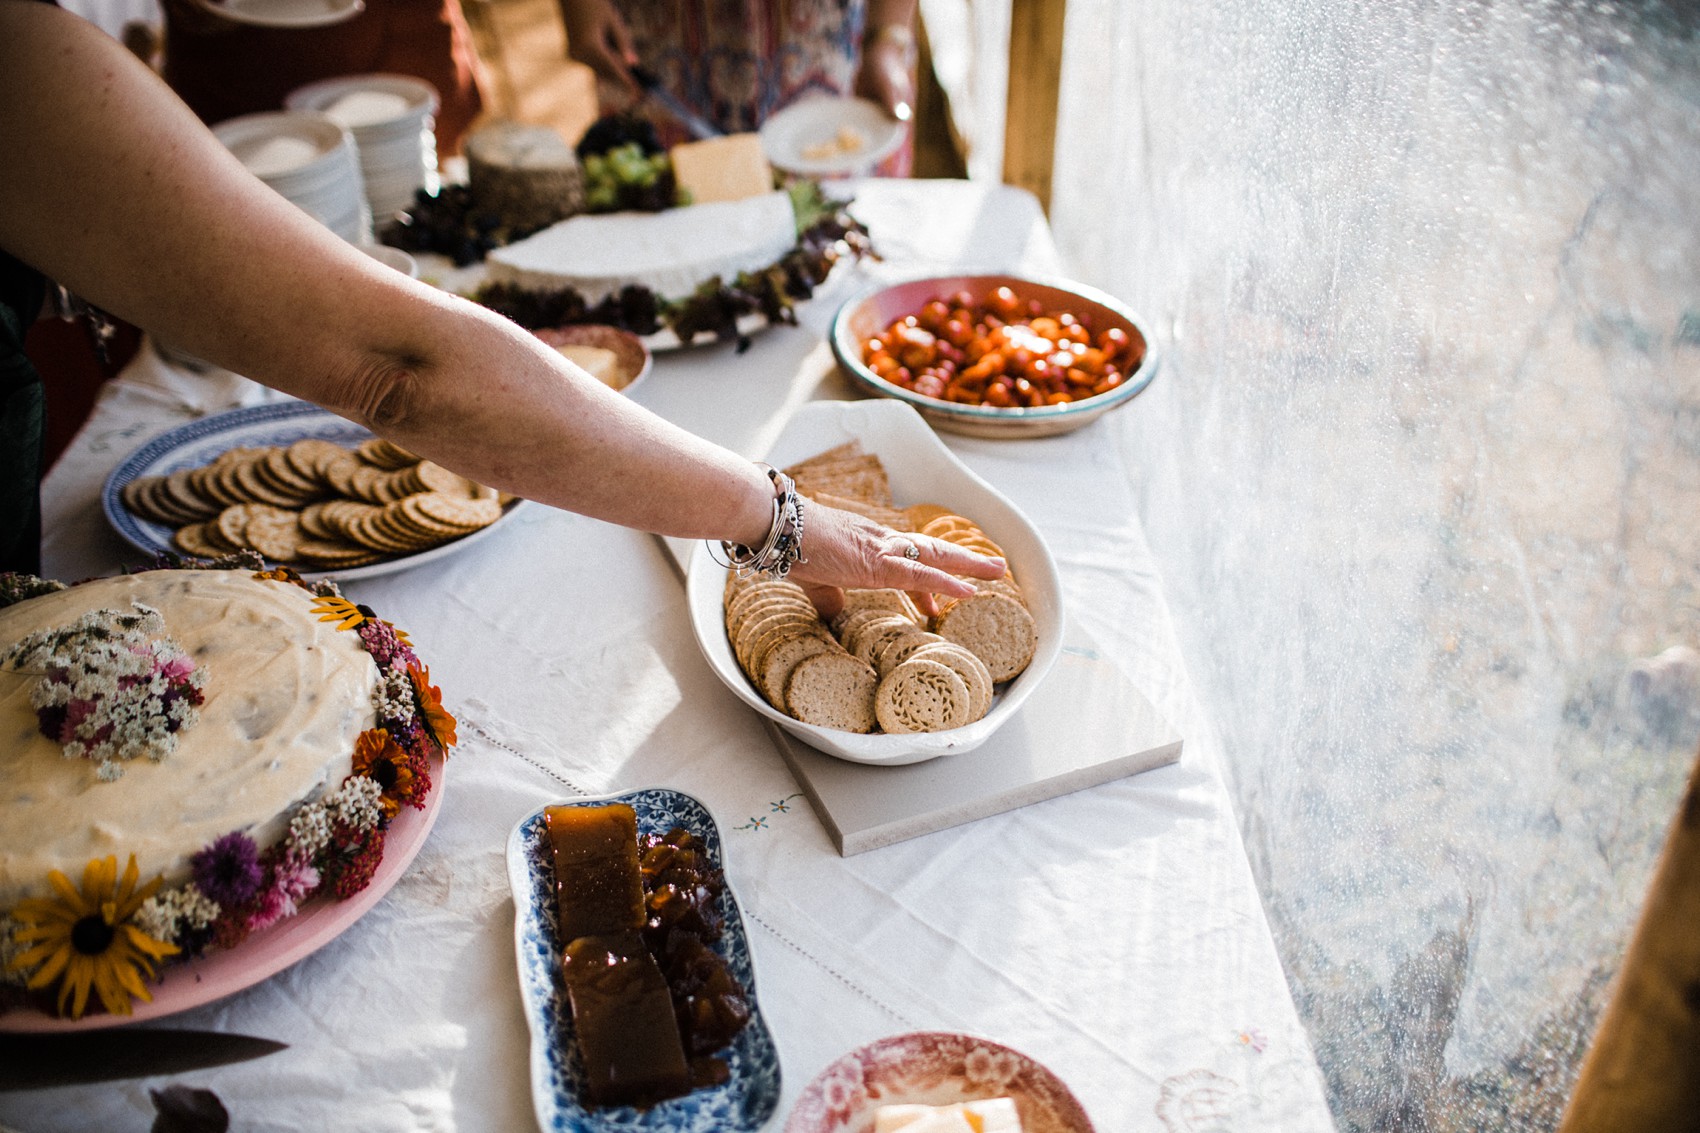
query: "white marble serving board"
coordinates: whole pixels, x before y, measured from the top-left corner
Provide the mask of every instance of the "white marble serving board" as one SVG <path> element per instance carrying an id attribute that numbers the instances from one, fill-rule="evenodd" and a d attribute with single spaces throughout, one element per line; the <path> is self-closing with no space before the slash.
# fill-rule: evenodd
<path id="1" fill-rule="evenodd" d="M 768 731 L 842 856 L 850 856 L 1008 811 L 1178 761 L 1182 738 L 1111 660 L 1101 656 L 1091 639 L 1071 620 L 1060 657 L 1027 702 L 996 734 L 972 751 L 901 766 L 875 766 L 847 761 L 814 749 L 770 722 Z"/>

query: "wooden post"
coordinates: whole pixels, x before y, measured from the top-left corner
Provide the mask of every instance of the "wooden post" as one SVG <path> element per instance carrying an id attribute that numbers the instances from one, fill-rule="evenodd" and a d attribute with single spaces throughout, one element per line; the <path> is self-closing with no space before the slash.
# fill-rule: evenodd
<path id="1" fill-rule="evenodd" d="M 1700 1130 L 1700 762 L 1696 763 L 1673 828 L 1660 858 L 1608 1006 L 1586 1056 L 1559 1133 L 1677 1133 Z"/>
<path id="2" fill-rule="evenodd" d="M 1066 0 L 1012 0 L 1003 173 L 1004 182 L 1033 191 L 1048 214 L 1053 170 Z"/>

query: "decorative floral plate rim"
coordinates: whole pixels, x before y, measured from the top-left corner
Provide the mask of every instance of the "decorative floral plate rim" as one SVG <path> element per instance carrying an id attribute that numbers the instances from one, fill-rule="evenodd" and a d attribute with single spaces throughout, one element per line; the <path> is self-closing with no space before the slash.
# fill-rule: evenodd
<path id="1" fill-rule="evenodd" d="M 203 464 L 221 452 L 239 446 L 259 447 L 284 444 L 308 438 L 329 440 L 347 447 L 374 436 L 369 430 L 311 403 L 292 401 L 230 409 L 192 420 L 158 435 L 132 452 L 108 475 L 101 492 L 101 506 L 111 527 L 127 542 L 145 553 L 177 552 L 168 527 L 139 518 L 123 505 L 121 491 L 127 483 L 144 476 L 157 475 Z M 516 500 L 490 525 L 452 541 L 421 551 L 350 569 L 299 572 L 307 580 L 334 579 L 338 582 L 390 574 L 463 551 L 502 528 L 526 501 Z"/>
<path id="2" fill-rule="evenodd" d="M 447 786 L 442 753 L 433 753 L 430 758 L 433 786 L 421 811 L 403 807 L 386 830 L 383 856 L 366 888 L 346 900 L 317 899 L 304 904 L 301 912 L 249 936 L 239 947 L 226 951 L 214 951 L 198 959 L 162 967 L 160 979 L 150 987 L 152 1001 L 134 1001 L 129 1017 L 90 1012 L 78 1020 L 63 1019 L 26 1007 L 0 1012 L 0 1033 L 41 1033 L 94 1030 L 151 1022 L 220 1000 L 264 981 L 331 943 L 379 902 L 401 878 L 422 847 L 437 818 Z"/>
<path id="3" fill-rule="evenodd" d="M 892 1035 L 868 1043 L 830 1063 L 801 1091 L 788 1116 L 783 1133 L 872 1133 L 874 1111 L 879 1105 L 909 1103 L 944 1105 L 975 1099 L 1009 1096 L 1015 1099 L 1025 1133 L 1095 1133 L 1093 1126 L 1074 1094 L 1053 1072 L 1027 1055 L 994 1040 L 958 1032 L 930 1031 Z"/>
<path id="4" fill-rule="evenodd" d="M 612 1133 L 637 1129 L 654 1133 L 746 1133 L 762 1128 L 777 1108 L 781 1088 L 777 1048 L 760 1009 L 756 980 L 741 911 L 729 883 L 721 898 L 726 929 L 715 947 L 747 992 L 751 1019 L 724 1055 L 731 1070 L 730 1081 L 720 1086 L 702 1088 L 642 1111 L 629 1106 L 588 1109 L 578 1101 L 577 1067 L 561 1031 L 569 1023 L 556 975 L 562 953 L 556 934 L 544 812 L 548 806 L 591 806 L 617 802 L 631 805 L 637 814 L 639 834 L 662 834 L 679 825 L 702 840 L 714 865 L 724 870 L 723 844 L 716 823 L 704 803 L 688 794 L 667 788 L 645 788 L 598 796 L 551 801 L 537 807 L 512 827 L 505 851 L 515 905 L 515 943 L 522 1001 L 531 1037 L 531 1077 L 536 1115 L 544 1133 Z"/>

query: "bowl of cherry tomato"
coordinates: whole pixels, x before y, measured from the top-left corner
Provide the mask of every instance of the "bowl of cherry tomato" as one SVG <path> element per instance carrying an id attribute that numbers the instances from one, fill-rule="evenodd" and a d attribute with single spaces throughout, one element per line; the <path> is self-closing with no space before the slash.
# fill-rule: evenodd
<path id="1" fill-rule="evenodd" d="M 994 437 L 1033 437 L 1069 432 L 1128 402 L 1146 387 L 1154 374 L 1157 355 L 1128 308 L 1109 295 L 1078 283 L 1001 275 L 933 276 L 880 286 L 846 302 L 834 318 L 830 340 L 839 365 L 866 391 L 908 402 L 937 428 L 964 434 Z"/>

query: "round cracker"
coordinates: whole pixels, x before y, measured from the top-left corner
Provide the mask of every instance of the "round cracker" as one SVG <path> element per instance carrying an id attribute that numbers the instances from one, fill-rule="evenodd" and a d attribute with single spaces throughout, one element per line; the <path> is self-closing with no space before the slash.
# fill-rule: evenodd
<path id="1" fill-rule="evenodd" d="M 857 733 L 871 732 L 878 724 L 873 702 L 879 678 L 872 669 L 845 652 L 829 650 L 803 659 L 794 668 L 786 682 L 784 699 L 788 713 L 803 722 L 818 726 Z"/>
<path id="2" fill-rule="evenodd" d="M 356 452 L 360 459 L 371 465 L 388 470 L 394 470 L 406 467 L 419 462 L 419 457 L 391 441 L 377 436 L 361 442 L 356 448 Z"/>
<path id="3" fill-rule="evenodd" d="M 893 640 L 921 630 L 919 626 L 902 615 L 882 613 L 870 618 L 854 623 L 843 639 L 845 648 L 863 662 L 873 665 L 879 652 Z"/>
<path id="4" fill-rule="evenodd" d="M 483 494 L 483 486 L 467 477 L 460 475 L 430 461 L 421 461 L 410 470 L 423 490 L 433 491 L 452 496 L 463 496 L 469 498 L 476 498 Z"/>
<path id="5" fill-rule="evenodd" d="M 941 638 L 936 638 L 912 652 L 908 658 L 932 660 L 947 665 L 963 679 L 969 690 L 971 698 L 970 722 L 981 719 L 990 711 L 995 687 L 989 669 L 975 654 L 960 645 Z"/>
<path id="6" fill-rule="evenodd" d="M 967 648 L 985 663 L 994 682 L 1002 683 L 1020 674 L 1031 660 L 1037 645 L 1037 632 L 1033 617 L 1023 604 L 1002 593 L 981 592 L 953 603 L 936 620 L 934 632 Z"/>
<path id="7" fill-rule="evenodd" d="M 234 547 L 245 549 L 252 549 L 246 539 L 245 529 L 249 514 L 249 510 L 253 505 L 249 503 L 239 503 L 223 509 L 213 522 L 216 526 L 221 538 Z"/>
<path id="8" fill-rule="evenodd" d="M 223 545 L 214 541 L 208 534 L 209 529 L 216 533 L 216 525 L 208 521 L 179 527 L 173 534 L 173 544 L 185 553 L 199 558 L 212 559 L 218 558 L 227 552 Z"/>
<path id="9" fill-rule="evenodd" d="M 752 661 L 752 648 L 765 635 L 777 629 L 792 632 L 805 632 L 819 625 L 818 619 L 813 615 L 790 609 L 777 609 L 752 618 L 743 623 L 733 640 L 734 651 L 741 665 L 749 672 Z"/>
<path id="10" fill-rule="evenodd" d="M 348 449 L 322 438 L 304 438 L 293 443 L 285 448 L 284 455 L 286 461 L 302 478 L 320 485 L 326 484 L 325 468 L 331 462 L 349 457 Z"/>
<path id="11" fill-rule="evenodd" d="M 876 655 L 873 662 L 877 672 L 883 676 L 896 666 L 926 646 L 939 643 L 950 644 L 941 636 L 917 627 L 916 632 L 892 638 Z"/>
<path id="12" fill-rule="evenodd" d="M 786 635 L 764 650 L 752 676 L 753 681 L 769 702 L 782 711 L 786 710 L 785 689 L 791 674 L 802 660 L 821 652 L 834 651 L 842 649 L 830 635 L 820 632 Z"/>
<path id="13" fill-rule="evenodd" d="M 971 695 L 965 682 L 952 668 L 937 661 L 911 658 L 898 666 L 879 682 L 875 698 L 876 717 L 883 731 L 894 734 L 951 730 L 970 722 Z"/>
<path id="14" fill-rule="evenodd" d="M 270 560 L 278 562 L 294 562 L 297 557 L 302 536 L 296 511 L 284 508 L 263 504 L 250 504 L 248 508 L 248 516 L 242 531 L 247 544 Z"/>
<path id="15" fill-rule="evenodd" d="M 840 626 L 854 614 L 863 610 L 879 610 L 907 617 L 919 624 L 920 618 L 919 612 L 910 596 L 903 591 L 895 589 L 849 589 L 844 592 L 843 606 L 834 618 L 834 631 L 842 633 Z"/>
<path id="16" fill-rule="evenodd" d="M 495 498 L 487 497 L 473 499 L 457 498 L 437 493 L 425 493 L 414 497 L 422 513 L 434 520 L 469 531 L 487 526 L 499 519 L 503 508 Z"/>
<path id="17" fill-rule="evenodd" d="M 202 520 L 211 518 L 221 509 L 221 505 L 205 496 L 196 487 L 196 469 L 190 468 L 175 471 L 167 475 L 160 490 L 172 504 Z"/>

